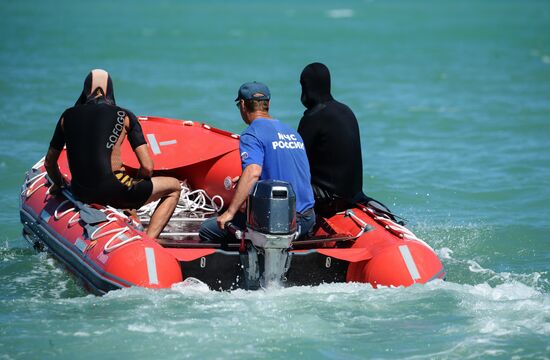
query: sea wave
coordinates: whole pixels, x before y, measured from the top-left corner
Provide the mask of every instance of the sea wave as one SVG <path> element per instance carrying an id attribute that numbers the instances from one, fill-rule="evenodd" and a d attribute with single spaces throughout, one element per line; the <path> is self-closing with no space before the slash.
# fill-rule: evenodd
<path id="1" fill-rule="evenodd" d="M 332 9 L 327 11 L 326 13 L 329 18 L 334 18 L 338 19 L 343 18 L 350 18 L 354 16 L 354 11 L 351 9 L 344 8 L 346 9 Z"/>

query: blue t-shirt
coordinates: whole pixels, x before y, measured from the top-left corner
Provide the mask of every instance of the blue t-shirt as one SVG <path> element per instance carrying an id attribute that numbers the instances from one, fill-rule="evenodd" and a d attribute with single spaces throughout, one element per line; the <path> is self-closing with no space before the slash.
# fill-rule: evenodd
<path id="1" fill-rule="evenodd" d="M 257 118 L 250 125 L 240 136 L 240 150 L 243 171 L 248 165 L 255 164 L 262 166 L 262 173 L 259 180 L 281 180 L 290 183 L 296 195 L 296 211 L 301 213 L 313 207 L 314 199 L 310 181 L 310 168 L 302 138 L 295 130 L 275 119 Z"/>

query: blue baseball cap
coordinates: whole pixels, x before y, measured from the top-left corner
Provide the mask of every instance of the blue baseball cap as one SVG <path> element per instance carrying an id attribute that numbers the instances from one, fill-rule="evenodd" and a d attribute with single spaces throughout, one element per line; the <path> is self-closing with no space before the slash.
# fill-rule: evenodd
<path id="1" fill-rule="evenodd" d="M 239 88 L 238 95 L 235 101 L 244 100 L 270 100 L 270 93 L 269 89 L 265 84 L 258 82 L 253 82 L 245 83 Z"/>

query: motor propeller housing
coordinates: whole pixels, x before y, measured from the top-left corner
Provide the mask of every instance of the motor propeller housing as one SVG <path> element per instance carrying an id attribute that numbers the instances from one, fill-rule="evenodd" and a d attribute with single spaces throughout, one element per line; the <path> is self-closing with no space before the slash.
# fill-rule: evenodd
<path id="1" fill-rule="evenodd" d="M 289 267 L 291 258 L 288 252 L 292 242 L 297 237 L 296 212 L 296 197 L 291 185 L 287 182 L 275 180 L 263 180 L 257 182 L 249 194 L 247 206 L 247 230 L 244 236 L 249 242 L 247 248 L 246 271 L 247 284 L 249 288 L 266 287 L 274 283 L 280 283 Z"/>

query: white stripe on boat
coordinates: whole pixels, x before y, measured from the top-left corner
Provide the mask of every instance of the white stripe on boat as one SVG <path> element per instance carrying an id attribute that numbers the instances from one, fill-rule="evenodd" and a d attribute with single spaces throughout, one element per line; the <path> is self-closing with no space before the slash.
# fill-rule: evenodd
<path id="1" fill-rule="evenodd" d="M 414 282 L 415 281 L 421 278 L 415 263 L 413 259 L 409 249 L 407 245 L 400 245 L 399 249 L 404 260 L 408 270 Z"/>
<path id="2" fill-rule="evenodd" d="M 160 154 L 161 152 L 159 145 L 154 134 L 147 134 L 147 137 L 153 153 L 156 155 Z"/>
<path id="3" fill-rule="evenodd" d="M 149 284 L 158 284 L 158 280 L 157 269 L 156 265 L 154 249 L 146 246 L 145 251 L 149 280 Z"/>
<path id="4" fill-rule="evenodd" d="M 161 146 L 172 145 L 177 143 L 177 140 L 166 140 L 168 141 L 163 141 L 158 144 Z"/>

